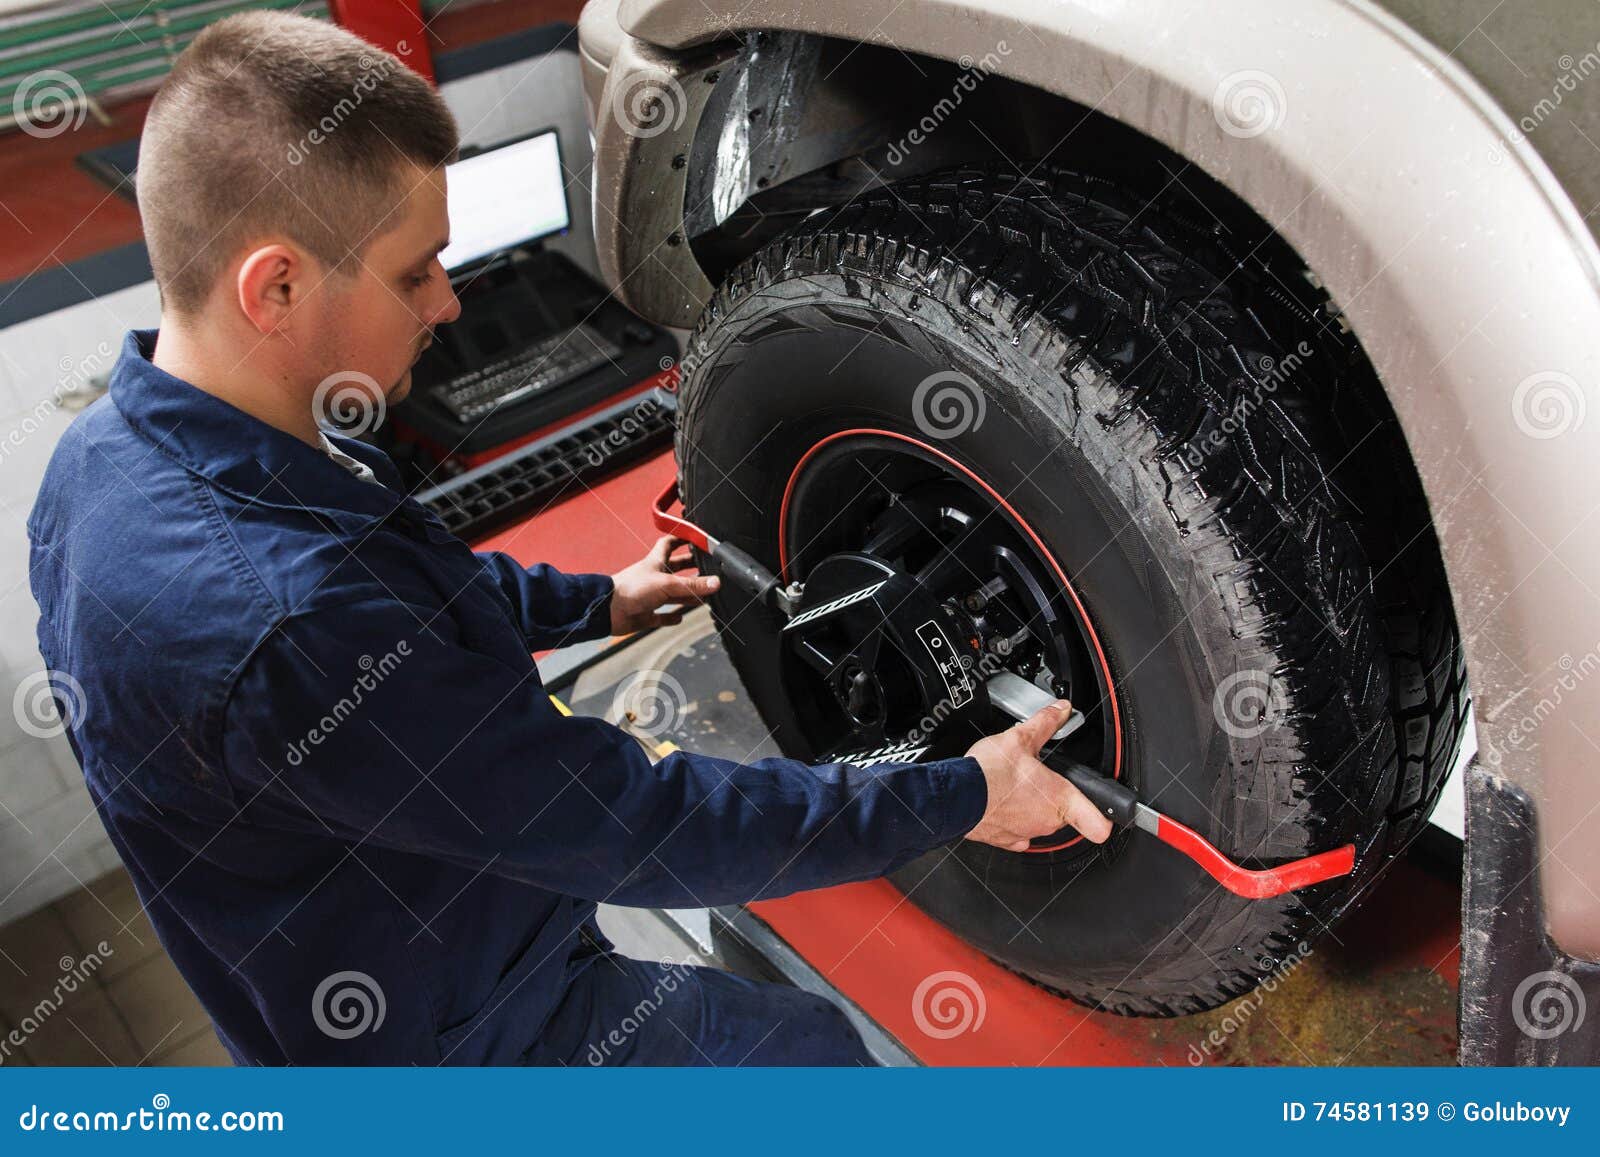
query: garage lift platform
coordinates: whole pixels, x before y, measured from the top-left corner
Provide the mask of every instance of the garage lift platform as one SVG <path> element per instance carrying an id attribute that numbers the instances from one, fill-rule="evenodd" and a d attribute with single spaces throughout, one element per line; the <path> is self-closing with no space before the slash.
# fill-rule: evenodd
<path id="1" fill-rule="evenodd" d="M 1286 1065 L 1455 1064 L 1460 921 L 1459 862 L 1442 842 L 1420 844 L 1395 862 L 1355 914 L 1320 941 L 1305 960 L 1267 986 L 1208 1013 L 1169 1019 L 1128 1018 L 1095 1012 L 1045 990 L 990 960 L 925 914 L 893 885 L 881 879 L 736 907 L 682 911 L 602 910 L 601 925 L 624 952 L 652 958 L 697 959 L 755 977 L 782 981 L 828 995 L 850 1013 L 876 1056 L 886 1064 L 973 1065 Z M 747 762 L 778 753 L 746 696 L 704 609 L 676 627 L 539 656 L 546 685 L 571 711 L 617 721 L 658 754 L 679 747 Z M 652 502 L 675 473 L 669 451 L 646 459 L 475 545 L 574 571 L 616 570 L 640 557 L 657 536 L 649 517 Z"/>

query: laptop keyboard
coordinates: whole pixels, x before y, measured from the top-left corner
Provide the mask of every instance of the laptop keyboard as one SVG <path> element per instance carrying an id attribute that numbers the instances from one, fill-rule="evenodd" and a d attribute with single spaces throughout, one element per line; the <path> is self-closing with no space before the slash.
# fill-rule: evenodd
<path id="1" fill-rule="evenodd" d="M 613 362 L 622 352 L 618 345 L 591 325 L 582 324 L 550 334 L 514 354 L 432 387 L 429 392 L 461 423 L 476 422 L 501 407 L 518 402 L 563 385 L 595 369 Z"/>

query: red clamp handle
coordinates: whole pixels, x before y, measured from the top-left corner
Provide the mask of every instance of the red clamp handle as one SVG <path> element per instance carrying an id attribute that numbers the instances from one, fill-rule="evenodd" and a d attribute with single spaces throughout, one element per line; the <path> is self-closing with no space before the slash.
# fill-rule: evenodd
<path id="1" fill-rule="evenodd" d="M 1259 870 L 1247 869 L 1235 863 L 1191 828 L 1159 812 L 1158 838 L 1187 855 L 1224 887 L 1235 894 L 1248 899 L 1263 899 L 1282 895 L 1350 873 L 1354 868 L 1355 846 L 1350 844 L 1271 868 Z"/>
<path id="2" fill-rule="evenodd" d="M 657 497 L 652 506 L 652 521 L 657 530 L 674 536 L 709 554 L 715 551 L 717 540 L 706 531 L 684 517 L 670 513 L 670 508 L 679 503 L 678 481 L 674 478 Z"/>

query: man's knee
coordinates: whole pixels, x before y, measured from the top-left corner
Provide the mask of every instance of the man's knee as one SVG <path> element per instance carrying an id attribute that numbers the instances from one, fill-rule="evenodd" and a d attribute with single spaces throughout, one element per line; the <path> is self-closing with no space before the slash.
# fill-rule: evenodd
<path id="1" fill-rule="evenodd" d="M 645 963 L 606 953 L 577 976 L 529 1056 L 528 1063 L 753 1066 L 842 1066 L 875 1064 L 845 1013 L 827 999 L 789 986 L 750 980 L 711 968 Z"/>
<path id="2" fill-rule="evenodd" d="M 846 1013 L 839 1007 L 826 999 L 818 997 L 820 1003 L 819 1016 L 824 1022 L 823 1027 L 828 1043 L 828 1060 L 817 1062 L 829 1064 L 875 1066 L 876 1062 L 869 1053 L 859 1032 Z"/>
<path id="3" fill-rule="evenodd" d="M 802 990 L 772 987 L 783 996 L 775 999 L 777 1021 L 767 1037 L 755 1043 L 747 1057 L 740 1062 L 746 1065 L 857 1066 L 876 1065 L 860 1035 L 844 1011 L 826 998 Z"/>

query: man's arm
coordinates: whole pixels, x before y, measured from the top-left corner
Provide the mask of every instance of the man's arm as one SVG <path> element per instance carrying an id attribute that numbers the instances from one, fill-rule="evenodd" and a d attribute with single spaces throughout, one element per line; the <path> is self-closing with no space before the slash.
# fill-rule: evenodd
<path id="1" fill-rule="evenodd" d="M 608 636 L 611 632 L 611 602 L 614 586 L 612 576 L 600 574 L 566 574 L 542 562 L 526 568 L 502 552 L 480 551 L 475 555 L 498 583 L 516 609 L 519 625 L 532 650 L 543 650 Z"/>
<path id="2" fill-rule="evenodd" d="M 543 563 L 525 569 L 509 556 L 496 552 L 476 552 L 478 557 L 517 609 L 519 622 L 532 649 L 552 648 L 589 639 L 622 634 L 679 623 L 685 610 L 700 603 L 719 588 L 719 577 L 695 574 L 691 560 L 673 561 L 672 554 L 683 542 L 669 535 L 659 538 L 645 557 L 612 576 L 592 574 L 566 575 Z"/>
<path id="3" fill-rule="evenodd" d="M 599 720 L 561 716 L 530 669 L 516 670 L 455 640 L 449 616 L 387 600 L 298 614 L 280 626 L 246 665 L 230 701 L 225 724 L 225 761 L 236 788 L 266 822 L 445 859 L 591 900 L 650 906 L 701 906 L 746 900 L 883 875 L 933 847 L 958 839 L 983 819 L 988 796 L 982 769 L 974 758 L 866 769 L 771 759 L 748 765 L 678 751 L 653 765 L 631 736 Z"/>

